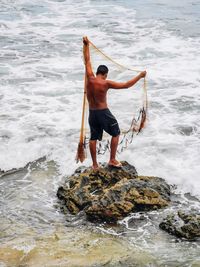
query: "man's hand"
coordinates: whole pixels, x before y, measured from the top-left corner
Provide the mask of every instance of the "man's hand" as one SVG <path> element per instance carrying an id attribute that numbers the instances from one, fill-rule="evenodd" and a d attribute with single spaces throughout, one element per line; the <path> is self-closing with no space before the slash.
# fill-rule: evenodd
<path id="1" fill-rule="evenodd" d="M 86 35 L 85 37 L 84 35 L 83 39 L 83 43 L 84 45 L 88 45 L 89 43 L 89 41 Z"/>
<path id="2" fill-rule="evenodd" d="M 147 74 L 146 71 L 142 71 L 140 74 L 141 78 L 144 78 L 146 75 Z"/>
<path id="3" fill-rule="evenodd" d="M 87 77 L 92 77 L 90 76 L 94 77 L 94 73 L 93 73 L 91 64 L 90 59 L 90 52 L 89 41 L 86 35 L 85 37 L 84 35 L 83 40 L 83 50 L 84 60 L 86 71 Z"/>

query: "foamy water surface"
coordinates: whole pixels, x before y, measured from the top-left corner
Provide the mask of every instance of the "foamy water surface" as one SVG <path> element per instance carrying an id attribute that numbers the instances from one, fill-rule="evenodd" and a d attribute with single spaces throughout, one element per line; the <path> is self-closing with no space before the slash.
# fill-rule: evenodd
<path id="1" fill-rule="evenodd" d="M 119 155 L 119 159 L 127 161 L 135 166 L 139 174 L 164 177 L 171 184 L 175 184 L 182 200 L 176 208 L 199 210 L 199 200 L 185 197 L 184 193 L 190 192 L 199 198 L 200 194 L 200 92 L 199 88 L 200 60 L 200 23 L 199 19 L 200 1 L 147 1 L 97 1 L 45 0 L 41 2 L 24 0 L 0 0 L 0 169 L 4 171 L 21 167 L 46 155 L 47 160 L 32 164 L 21 172 L 1 178 L 0 189 L 2 244 L 0 256 L 9 255 L 10 248 L 24 251 L 26 266 L 38 266 L 37 261 L 41 261 L 40 251 L 47 247 L 45 256 L 49 265 L 49 251 L 57 251 L 52 266 L 58 266 L 57 257 L 62 249 L 64 259 L 69 251 L 74 255 L 74 247 L 77 247 L 77 259 L 83 241 L 81 232 L 78 246 L 78 233 L 80 229 L 100 230 L 100 237 L 92 237 L 89 241 L 96 252 L 95 244 L 105 238 L 110 240 L 110 236 L 119 236 L 118 242 L 122 242 L 122 235 L 127 244 L 131 244 L 139 249 L 148 251 L 156 257 L 160 265 L 165 264 L 172 266 L 191 266 L 199 263 L 199 244 L 186 242 L 178 244 L 166 234 L 158 230 L 157 218 L 170 212 L 172 208 L 166 209 L 163 213 L 151 212 L 145 215 L 133 214 L 121 221 L 122 229 L 107 228 L 101 225 L 97 228 L 73 218 L 66 219 L 56 208 L 56 191 L 64 176 L 71 173 L 79 166 L 74 162 L 80 131 L 83 88 L 84 66 L 82 60 L 82 36 L 87 35 L 91 41 L 111 57 L 122 64 L 141 70 L 147 69 L 149 109 L 147 126 L 141 134 L 137 136 L 125 152 Z M 132 89 L 119 91 L 111 90 L 108 95 L 108 100 L 111 110 L 118 119 L 121 127 L 128 129 L 134 112 L 141 107 L 142 80 Z M 102 59 L 102 63 L 109 66 L 109 79 L 123 81 L 131 78 L 138 73 L 127 71 L 119 72 L 113 64 Z M 100 162 L 108 161 L 109 153 L 98 157 Z M 144 262 L 143 257 L 139 266 L 147 266 L 145 262 L 152 263 L 151 259 Z M 33 262 L 27 253 L 31 251 L 36 256 Z M 74 226 L 77 232 L 77 240 L 72 235 Z M 93 58 L 94 67 L 98 64 L 96 54 Z M 91 161 L 89 157 L 84 164 L 90 165 Z M 67 245 L 70 237 L 72 241 L 71 248 Z M 58 248 L 54 240 L 60 240 Z"/>
<path id="2" fill-rule="evenodd" d="M 1 84 L 0 97 L 1 101 L 0 112 L 0 169 L 5 170 L 22 167 L 27 163 L 45 155 L 54 160 L 58 163 L 63 174 L 72 172 L 76 166 L 74 160 L 80 129 L 84 67 L 82 61 L 82 36 L 86 35 L 100 48 L 106 53 L 123 64 L 148 71 L 149 121 L 146 129 L 119 158 L 134 164 L 140 173 L 160 176 L 166 178 L 169 182 L 178 184 L 188 191 L 199 194 L 200 183 L 199 176 L 200 149 L 199 130 L 200 119 L 199 90 L 199 36 L 197 35 L 199 23 L 197 16 L 198 2 L 187 1 L 190 13 L 186 14 L 180 10 L 180 2 L 168 5 L 161 1 L 157 3 L 145 3 L 142 12 L 139 3 L 132 4 L 128 1 L 124 4 L 120 1 L 83 1 L 44 1 L 40 4 L 36 1 L 21 1 L 1 1 L 0 27 L 1 31 L 0 48 L 1 61 L 0 66 Z M 114 91 L 110 92 L 109 97 L 110 108 L 119 120 L 120 125 L 127 121 L 127 128 L 131 117 L 135 91 L 141 89 L 141 82 L 136 88 L 118 92 Z M 119 76 L 115 73 L 112 65 L 109 78 L 125 80 L 130 78 L 137 73 L 123 73 Z M 191 16 L 196 32 L 184 31 L 183 22 L 191 22 Z M 98 161 L 104 161 L 108 159 L 108 155 L 100 157 Z M 86 164 L 91 164 L 89 159 Z"/>

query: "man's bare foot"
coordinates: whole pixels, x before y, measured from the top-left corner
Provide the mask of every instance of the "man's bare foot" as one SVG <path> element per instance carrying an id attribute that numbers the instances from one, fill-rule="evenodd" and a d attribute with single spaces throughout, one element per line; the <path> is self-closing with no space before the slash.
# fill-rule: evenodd
<path id="1" fill-rule="evenodd" d="M 98 170 L 99 169 L 99 165 L 98 164 L 94 164 L 93 166 L 92 164 L 92 169 L 94 170 Z"/>
<path id="2" fill-rule="evenodd" d="M 117 159 L 112 159 L 114 160 L 110 160 L 108 163 L 108 166 L 119 168 L 123 167 L 122 166 L 121 162 L 116 160 Z"/>

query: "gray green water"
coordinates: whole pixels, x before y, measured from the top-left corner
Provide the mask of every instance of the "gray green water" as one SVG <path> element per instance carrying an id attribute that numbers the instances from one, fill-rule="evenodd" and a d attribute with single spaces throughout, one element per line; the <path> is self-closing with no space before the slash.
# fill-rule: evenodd
<path id="1" fill-rule="evenodd" d="M 84 214 L 80 214 L 76 216 L 61 213 L 59 203 L 56 196 L 57 186 L 65 180 L 60 176 L 56 165 L 54 161 L 49 162 L 45 159 L 41 159 L 14 173 L 2 176 L 0 181 L 1 191 L 0 199 L 1 207 L 0 220 L 1 218 L 0 233 L 1 242 L 0 247 L 0 266 L 18 267 L 41 266 L 136 266 L 199 266 L 200 262 L 199 252 L 200 246 L 199 241 L 193 241 L 179 240 L 171 236 L 159 229 L 158 224 L 164 216 L 173 210 L 182 209 L 186 210 L 191 209 L 197 209 L 200 203 L 197 199 L 188 195 L 172 195 L 173 202 L 174 204 L 165 210 L 145 213 L 140 213 L 132 214 L 114 226 L 101 224 L 93 224 L 86 221 Z"/>
<path id="2" fill-rule="evenodd" d="M 0 177 L 0 267 L 116 266 L 166 266 L 195 267 L 200 266 L 200 243 L 178 240 L 159 229 L 158 224 L 164 216 L 173 210 L 180 209 L 188 211 L 192 209 L 199 210 L 200 182 L 200 92 L 199 88 L 200 58 L 200 1 L 196 0 L 153 1 L 149 0 L 123 1 L 119 0 L 99 1 L 45 0 L 41 2 L 34 0 L 0 0 L 0 170 L 5 172 L 15 167 L 18 171 Z M 64 177 L 72 173 L 77 166 L 74 159 L 78 141 L 80 128 L 84 67 L 82 61 L 82 35 L 86 35 L 100 48 L 110 56 L 121 63 L 139 69 L 148 69 L 149 120 L 145 130 L 119 158 L 133 164 L 140 175 L 155 175 L 165 178 L 168 183 L 176 185 L 177 196 L 173 195 L 173 205 L 165 210 L 143 214 L 132 214 L 115 226 L 97 225 L 86 222 L 83 213 L 77 217 L 61 214 L 56 196 L 58 186 L 64 181 Z M 128 128 L 133 107 L 137 107 L 141 85 L 137 85 L 134 90 L 109 93 L 109 105 L 121 124 Z M 136 73 L 117 73 L 110 64 L 109 78 L 117 80 L 126 80 Z M 99 161 L 107 162 L 108 154 L 99 157 Z M 91 161 L 87 158 L 85 165 L 90 165 Z M 25 168 L 28 162 L 33 162 Z"/>

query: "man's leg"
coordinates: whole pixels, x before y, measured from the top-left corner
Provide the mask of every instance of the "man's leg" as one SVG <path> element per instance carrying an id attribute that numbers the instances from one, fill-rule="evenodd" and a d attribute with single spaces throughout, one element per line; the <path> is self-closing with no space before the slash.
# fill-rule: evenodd
<path id="1" fill-rule="evenodd" d="M 102 127 L 108 134 L 112 136 L 111 141 L 110 150 L 111 148 L 110 155 L 110 159 L 108 163 L 108 165 L 117 166 L 115 167 L 120 167 L 122 166 L 120 162 L 116 160 L 116 155 L 119 139 L 120 135 L 120 131 L 118 123 L 116 119 L 110 111 L 109 109 L 105 109 L 103 114 L 102 115 L 99 119 L 101 122 Z"/>
<path id="2" fill-rule="evenodd" d="M 96 158 L 96 146 L 97 140 L 90 140 L 89 145 L 91 155 L 93 163 L 93 169 L 98 169 L 99 166 L 98 165 Z"/>
<path id="3" fill-rule="evenodd" d="M 119 140 L 119 136 L 121 136 L 119 135 L 115 137 L 112 137 L 111 140 L 111 144 L 110 148 L 111 148 L 110 156 L 110 160 L 108 164 L 111 165 L 118 167 L 121 167 L 121 163 L 120 162 L 116 160 L 116 154 Z"/>

